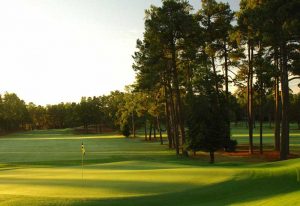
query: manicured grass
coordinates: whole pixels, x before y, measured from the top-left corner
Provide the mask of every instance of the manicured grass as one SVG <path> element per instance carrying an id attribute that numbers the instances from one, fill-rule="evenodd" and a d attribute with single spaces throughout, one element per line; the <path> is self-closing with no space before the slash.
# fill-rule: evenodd
<path id="1" fill-rule="evenodd" d="M 290 147 L 291 153 L 297 154 L 300 155 L 300 130 L 299 130 L 297 125 L 295 124 L 291 124 L 290 127 Z M 248 134 L 248 130 L 243 126 L 241 125 L 237 126 L 233 124 L 232 127 L 232 139 L 236 139 L 238 141 L 239 145 L 245 145 L 249 144 Z M 274 128 L 270 128 L 269 124 L 264 124 L 263 131 L 263 144 L 265 148 L 273 148 L 274 144 Z M 254 130 L 254 146 L 259 146 L 259 125 L 257 124 L 255 129 Z"/>
<path id="2" fill-rule="evenodd" d="M 71 130 L 54 130 L 50 131 L 36 131 L 9 135 L 0 138 L 0 205 L 117 205 L 123 206 L 130 205 L 162 205 L 166 206 L 185 205 L 300 205 L 300 159 L 295 159 L 282 162 L 266 163 L 251 163 L 238 159 L 227 158 L 226 161 L 219 161 L 214 165 L 208 164 L 206 158 L 189 159 L 175 156 L 174 152 L 156 142 L 145 142 L 140 139 L 126 139 L 117 134 L 95 135 L 74 135 Z M 240 141 L 247 141 L 245 129 L 236 128 L 232 135 Z M 82 174 L 80 146 L 83 140 L 87 152 L 84 161 L 84 169 Z M 299 136 L 295 133 L 295 150 L 300 150 Z"/>

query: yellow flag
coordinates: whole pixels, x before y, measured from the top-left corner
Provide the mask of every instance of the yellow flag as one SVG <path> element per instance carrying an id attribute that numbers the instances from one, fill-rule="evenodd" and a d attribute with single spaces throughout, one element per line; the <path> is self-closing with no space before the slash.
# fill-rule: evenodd
<path id="1" fill-rule="evenodd" d="M 83 144 L 82 142 L 81 149 L 82 155 L 85 155 L 85 149 Z"/>

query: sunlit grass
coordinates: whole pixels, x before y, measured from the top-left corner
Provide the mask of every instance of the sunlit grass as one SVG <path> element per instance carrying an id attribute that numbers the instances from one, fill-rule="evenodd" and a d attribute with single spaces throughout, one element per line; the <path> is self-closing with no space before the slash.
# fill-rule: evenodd
<path id="1" fill-rule="evenodd" d="M 227 180 L 231 176 L 231 172 L 227 169 L 221 171 L 215 172 L 209 169 L 189 168 L 170 169 L 142 170 L 123 170 L 103 168 L 97 164 L 92 166 L 87 166 L 84 170 L 82 179 L 82 172 L 80 167 L 66 168 L 39 168 L 19 169 L 8 171 L 0 178 L 1 183 L 0 188 L 0 193 L 3 194 L 48 197 L 83 198 L 108 198 L 119 197 L 140 196 L 166 193 L 180 191 L 185 189 L 214 183 Z M 216 176 L 213 178 L 208 178 L 212 173 Z M 128 161 L 128 165 L 122 164 L 127 167 L 132 163 Z M 198 175 L 199 173 L 203 174 L 200 179 Z M 135 162 L 138 164 L 143 164 L 143 162 Z"/>

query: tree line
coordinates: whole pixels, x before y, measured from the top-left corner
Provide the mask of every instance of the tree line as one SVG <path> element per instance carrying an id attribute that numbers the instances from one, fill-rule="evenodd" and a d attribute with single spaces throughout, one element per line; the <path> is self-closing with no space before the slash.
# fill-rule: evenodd
<path id="1" fill-rule="evenodd" d="M 153 100 L 153 98 L 143 93 L 132 93 L 129 85 L 125 92 L 113 91 L 108 95 L 89 97 L 82 97 L 80 102 L 64 103 L 43 106 L 35 104 L 31 102 L 27 104 L 14 93 L 6 93 L 0 96 L 0 131 L 3 133 L 25 130 L 61 129 L 68 128 L 74 128 L 86 133 L 91 132 L 96 132 L 98 133 L 110 131 L 122 131 L 125 127 L 130 129 L 129 133 L 135 137 L 137 129 L 144 128 L 146 136 L 145 140 L 152 139 L 152 136 L 156 138 L 156 133 L 161 124 L 157 124 L 160 120 L 163 107 Z M 147 127 L 150 127 L 150 131 L 151 135 L 148 135 Z M 143 126 L 146 120 L 146 127 Z M 159 130 L 162 138 L 161 130 Z"/>
<path id="2" fill-rule="evenodd" d="M 79 103 L 62 103 L 44 106 L 36 105 L 32 102 L 27 104 L 14 93 L 6 93 L 0 96 L 0 128 L 2 133 L 3 133 L 21 130 L 49 129 L 73 128 L 82 126 L 85 131 L 88 131 L 88 126 L 93 124 L 100 133 L 103 126 L 113 128 L 113 123 L 114 119 L 109 116 L 114 116 L 112 109 L 107 111 L 107 101 L 109 101 L 107 96 L 93 97 L 82 97 Z"/>
<path id="3" fill-rule="evenodd" d="M 274 149 L 280 152 L 280 159 L 287 159 L 289 152 L 289 123 L 292 116 L 288 113 L 291 107 L 289 82 L 299 78 L 300 52 L 299 48 L 300 32 L 300 0 L 240 0 L 240 11 L 232 11 L 228 3 L 224 3 L 213 0 L 202 0 L 200 11 L 194 11 L 188 1 L 180 0 L 162 0 L 162 6 L 152 6 L 145 12 L 145 28 L 142 39 L 137 40 L 137 49 L 133 56 L 134 61 L 133 68 L 136 72 L 136 79 L 135 90 L 140 92 L 161 94 L 161 101 L 164 102 L 167 130 L 170 146 L 176 149 L 177 154 L 183 153 L 187 150 L 196 151 L 200 150 L 209 151 L 213 163 L 215 150 L 223 148 L 229 152 L 236 143 L 230 139 L 230 113 L 236 109 L 233 105 L 230 87 L 234 87 L 236 91 L 234 95 L 240 99 L 246 108 L 246 115 L 249 132 L 249 153 L 254 154 L 253 137 L 253 130 L 255 119 L 255 114 L 258 114 L 260 133 L 260 153 L 263 153 L 263 124 L 265 113 L 264 107 L 268 104 L 268 96 L 274 105 L 274 120 L 275 124 L 274 139 Z"/>
<path id="4" fill-rule="evenodd" d="M 100 124 L 115 130 L 121 130 L 128 125 L 131 134 L 134 136 L 137 130 L 144 135 L 145 140 L 152 140 L 158 133 L 166 131 L 166 124 L 165 103 L 160 99 L 160 94 L 137 92 L 133 90 L 133 88 L 128 86 L 126 92 L 114 91 L 107 95 L 96 97 L 83 97 L 79 103 L 63 103 L 45 106 L 37 105 L 31 102 L 27 104 L 14 93 L 6 93 L 0 96 L 0 131 L 7 132 L 20 130 L 49 129 L 55 129 L 81 127 L 86 127 L 99 124 L 98 132 L 101 132 Z M 245 121 L 246 113 L 246 103 L 247 99 L 239 91 L 232 95 L 230 93 L 230 105 L 229 118 L 231 122 L 237 126 L 247 127 L 247 121 Z M 291 122 L 296 123 L 300 130 L 300 93 L 296 94 L 290 94 L 290 115 Z M 263 108 L 264 113 L 263 118 L 264 122 L 268 122 L 270 128 L 274 128 L 274 104 L 273 95 L 271 94 L 266 97 L 266 102 Z M 259 102 L 254 102 L 254 111 L 258 110 L 259 106 Z M 257 123 L 259 119 L 259 115 L 256 111 L 254 116 Z"/>

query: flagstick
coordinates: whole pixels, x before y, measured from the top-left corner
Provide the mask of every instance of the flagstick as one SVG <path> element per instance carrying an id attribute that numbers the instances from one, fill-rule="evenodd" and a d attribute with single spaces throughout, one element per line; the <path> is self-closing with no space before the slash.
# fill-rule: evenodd
<path id="1" fill-rule="evenodd" d="M 83 152 L 82 154 L 82 182 L 83 180 Z"/>

